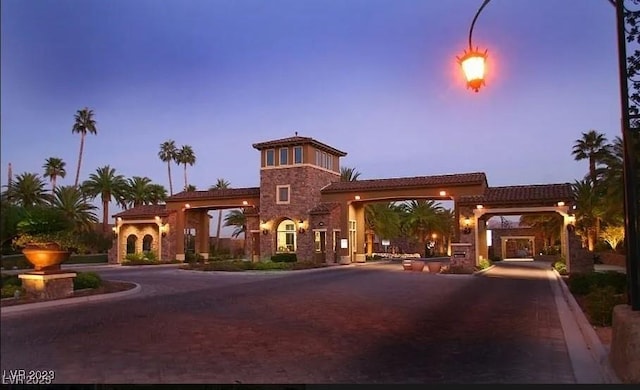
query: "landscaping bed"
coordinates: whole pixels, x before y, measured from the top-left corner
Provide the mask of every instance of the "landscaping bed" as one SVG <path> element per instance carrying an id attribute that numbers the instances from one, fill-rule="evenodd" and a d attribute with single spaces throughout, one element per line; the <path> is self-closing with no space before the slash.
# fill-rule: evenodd
<path id="1" fill-rule="evenodd" d="M 244 271 L 284 271 L 310 269 L 327 267 L 329 264 L 309 261 L 277 262 L 278 261 L 264 261 L 254 262 L 242 260 L 218 260 L 205 263 L 203 262 L 195 262 L 187 263 L 179 268 L 187 270 L 210 271 L 243 272 Z"/>

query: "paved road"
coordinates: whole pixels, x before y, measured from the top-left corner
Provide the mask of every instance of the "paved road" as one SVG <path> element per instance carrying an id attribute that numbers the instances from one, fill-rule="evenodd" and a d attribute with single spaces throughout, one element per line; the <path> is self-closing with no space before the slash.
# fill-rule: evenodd
<path id="1" fill-rule="evenodd" d="M 135 281 L 142 285 L 142 293 L 123 298 L 2 315 L 0 370 L 55 370 L 57 383 L 389 383 L 577 383 L 547 269 L 527 268 L 528 264 L 514 264 L 497 267 L 482 275 L 452 275 L 406 272 L 397 263 L 266 274 L 203 273 L 172 268 L 101 270 L 102 276 L 109 279 Z"/>

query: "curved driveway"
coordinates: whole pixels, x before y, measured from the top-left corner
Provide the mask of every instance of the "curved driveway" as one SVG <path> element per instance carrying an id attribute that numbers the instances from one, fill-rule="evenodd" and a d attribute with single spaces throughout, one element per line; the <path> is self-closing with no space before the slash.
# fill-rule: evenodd
<path id="1" fill-rule="evenodd" d="M 288 383 L 577 383 L 555 299 L 549 267 L 539 268 L 529 264 L 502 264 L 481 275 L 447 275 L 403 271 L 399 263 L 385 263 L 291 272 L 257 273 L 229 273 L 186 271 L 173 268 L 108 269 L 99 271 L 106 279 L 134 281 L 142 285 L 141 293 L 118 299 L 2 314 L 1 336 L 1 370 L 55 370 L 57 383 Z"/>

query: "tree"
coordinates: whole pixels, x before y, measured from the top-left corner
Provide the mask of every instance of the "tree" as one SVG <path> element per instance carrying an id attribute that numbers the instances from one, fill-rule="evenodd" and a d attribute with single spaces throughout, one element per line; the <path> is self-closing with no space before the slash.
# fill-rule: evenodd
<path id="1" fill-rule="evenodd" d="M 623 242 L 625 234 L 624 226 L 621 225 L 617 226 L 608 226 L 603 229 L 601 235 L 604 241 L 608 243 L 613 250 L 615 251 L 619 243 Z"/>
<path id="2" fill-rule="evenodd" d="M 351 181 L 357 181 L 361 173 L 357 171 L 356 170 L 355 168 L 351 167 L 346 167 L 344 166 L 340 168 L 340 181 L 346 182 Z"/>
<path id="3" fill-rule="evenodd" d="M 147 177 L 133 176 L 133 177 L 126 180 L 126 181 L 122 203 L 127 208 L 137 207 L 143 205 L 153 204 L 156 199 L 154 193 L 157 192 L 157 188 L 153 186 L 151 179 Z"/>
<path id="4" fill-rule="evenodd" d="M 226 215 L 224 219 L 224 226 L 233 226 L 235 227 L 231 235 L 233 238 L 237 238 L 241 234 L 246 234 L 246 215 L 244 214 L 244 210 L 238 209 L 234 209 L 229 211 Z"/>
<path id="5" fill-rule="evenodd" d="M 80 189 L 76 186 L 61 186 L 55 188 L 52 204 L 53 207 L 60 210 L 64 213 L 68 220 L 72 221 L 76 232 L 89 232 L 93 230 L 93 225 L 99 221 L 94 211 L 97 207 L 87 202 Z"/>
<path id="6" fill-rule="evenodd" d="M 398 237 L 400 233 L 401 215 L 401 210 L 392 202 L 379 202 L 365 205 L 365 224 L 368 230 L 367 239 L 367 254 L 372 255 L 373 240 L 373 236 L 376 235 L 382 239 L 392 239 Z"/>
<path id="7" fill-rule="evenodd" d="M 196 191 L 197 189 L 195 185 L 189 184 L 185 189 L 185 191 L 190 192 Z"/>
<path id="8" fill-rule="evenodd" d="M 72 133 L 81 133 L 81 140 L 76 175 L 74 183 L 74 186 L 78 186 L 80 172 L 83 153 L 85 137 L 87 133 L 97 134 L 96 122 L 93 118 L 94 112 L 90 109 L 85 107 L 85 108 L 78 110 L 75 115 L 75 121 L 72 128 Z"/>
<path id="9" fill-rule="evenodd" d="M 442 232 L 445 228 L 441 225 L 444 219 L 438 215 L 446 210 L 438 203 L 432 200 L 412 200 L 402 205 L 405 215 L 403 223 L 406 231 L 418 240 L 423 249 L 429 236 L 429 235 L 435 232 Z"/>
<path id="10" fill-rule="evenodd" d="M 49 178 L 52 186 L 51 191 L 53 193 L 56 186 L 56 182 L 58 177 L 63 178 L 66 176 L 66 171 L 65 167 L 66 163 L 60 158 L 55 157 L 51 157 L 46 160 L 43 166 L 44 172 L 44 178 Z"/>
<path id="11" fill-rule="evenodd" d="M 582 235 L 586 240 L 588 249 L 593 252 L 598 237 L 596 231 L 596 221 L 604 215 L 604 208 L 602 204 L 602 196 L 597 192 L 599 187 L 595 186 L 593 182 L 588 178 L 578 181 L 576 180 L 572 185 L 573 196 L 576 207 L 576 231 Z"/>
<path id="12" fill-rule="evenodd" d="M 103 226 L 103 233 L 108 233 L 109 229 L 108 219 L 109 221 L 109 204 L 113 199 L 117 200 L 122 198 L 126 184 L 124 177 L 122 175 L 116 174 L 116 170 L 108 165 L 97 169 L 96 173 L 92 173 L 87 180 L 82 183 L 82 191 L 93 199 L 99 196 L 101 197 L 103 216 L 102 222 Z"/>
<path id="13" fill-rule="evenodd" d="M 535 232 L 539 233 L 542 237 L 543 245 L 545 250 L 553 244 L 560 236 L 561 229 L 563 228 L 563 219 L 558 213 L 546 213 L 544 214 L 532 214 L 522 215 L 520 218 L 520 223 L 529 226 Z"/>
<path id="14" fill-rule="evenodd" d="M 186 191 L 188 186 L 187 175 L 187 165 L 193 166 L 196 161 L 196 157 L 194 152 L 191 146 L 187 145 L 183 145 L 176 153 L 176 157 L 175 159 L 176 163 L 183 165 L 184 169 L 184 188 Z"/>
<path id="15" fill-rule="evenodd" d="M 234 238 L 238 238 L 242 234 L 245 238 L 243 245 L 243 252 L 247 253 L 246 252 L 246 247 L 247 243 L 246 236 L 246 228 L 247 230 L 246 221 L 246 216 L 243 209 L 233 209 L 228 212 L 225 216 L 224 221 L 224 226 L 233 226 L 235 227 L 231 235 Z"/>
<path id="16" fill-rule="evenodd" d="M 174 140 L 169 140 L 164 142 L 160 146 L 160 150 L 158 156 L 162 161 L 167 163 L 168 174 L 169 182 L 169 190 L 170 195 L 173 195 L 173 191 L 171 169 L 171 163 L 176 161 L 177 148 Z"/>
<path id="17" fill-rule="evenodd" d="M 27 208 L 34 206 L 43 205 L 49 203 L 51 196 L 45 192 L 45 183 L 38 174 L 32 173 L 23 173 L 16 176 L 7 189 L 5 196 L 6 196 L 7 200 L 13 204 Z"/>
<path id="18" fill-rule="evenodd" d="M 222 178 L 218 178 L 215 186 L 210 186 L 209 191 L 215 190 L 226 189 L 230 187 L 230 182 Z M 219 241 L 222 223 L 222 209 L 219 209 L 218 212 L 217 233 L 216 235 L 215 248 L 217 252 L 219 248 Z"/>
<path id="19" fill-rule="evenodd" d="M 589 130 L 588 132 L 582 133 L 582 137 L 576 140 L 573 147 L 572 152 L 576 161 L 587 159 L 589 163 L 589 173 L 588 175 L 592 182 L 597 183 L 597 168 L 598 164 L 603 164 L 608 154 L 608 148 L 607 139 L 605 135 L 594 130 Z"/>

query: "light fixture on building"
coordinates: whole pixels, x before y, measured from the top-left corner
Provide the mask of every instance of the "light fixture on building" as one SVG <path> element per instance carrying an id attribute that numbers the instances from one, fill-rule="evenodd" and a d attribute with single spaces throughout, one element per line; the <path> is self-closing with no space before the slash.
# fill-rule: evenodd
<path id="1" fill-rule="evenodd" d="M 191 205 L 188 203 L 187 202 L 184 206 L 186 210 L 187 209 L 191 208 Z"/>
<path id="2" fill-rule="evenodd" d="M 439 194 L 441 196 L 446 196 L 447 194 L 447 192 L 445 191 L 440 191 Z"/>
<path id="3" fill-rule="evenodd" d="M 298 233 L 300 234 L 304 234 L 306 230 L 305 229 L 305 223 L 302 219 L 298 221 Z"/>
<path id="4" fill-rule="evenodd" d="M 114 238 L 116 238 L 118 235 L 118 230 L 115 226 L 113 227 L 112 228 L 112 233 Z"/>
<path id="5" fill-rule="evenodd" d="M 476 204 L 476 209 L 483 209 L 483 205 L 479 204 L 477 206 Z"/>
<path id="6" fill-rule="evenodd" d="M 573 232 L 575 229 L 575 222 L 576 220 L 575 215 L 569 215 L 567 218 L 567 229 L 569 232 Z"/>
<path id="7" fill-rule="evenodd" d="M 355 195 L 354 199 L 355 197 L 355 200 L 359 200 L 362 198 L 358 195 Z"/>
<path id="8" fill-rule="evenodd" d="M 464 220 L 463 233 L 466 234 L 470 234 L 471 232 L 471 221 L 469 217 L 466 217 Z"/>
<path id="9" fill-rule="evenodd" d="M 162 237 L 166 237 L 168 230 L 168 224 L 162 224 L 164 225 L 160 225 L 159 229 Z"/>
<path id="10" fill-rule="evenodd" d="M 249 203 L 245 200 L 243 201 L 242 202 L 243 206 L 247 206 L 248 204 Z"/>
<path id="11" fill-rule="evenodd" d="M 557 206 L 561 207 L 565 205 L 565 202 L 561 201 L 559 201 L 558 203 L 557 201 Z"/>

